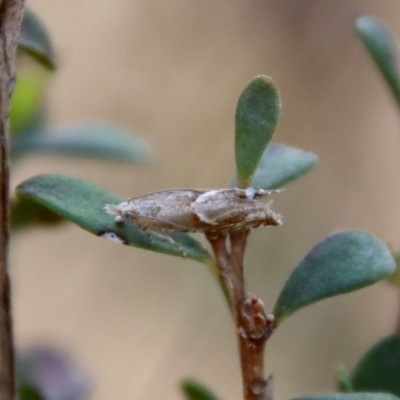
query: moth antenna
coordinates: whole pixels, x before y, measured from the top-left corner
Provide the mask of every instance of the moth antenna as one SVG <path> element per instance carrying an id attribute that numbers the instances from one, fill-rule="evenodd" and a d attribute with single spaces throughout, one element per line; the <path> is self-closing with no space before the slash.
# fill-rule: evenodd
<path id="1" fill-rule="evenodd" d="M 285 191 L 285 188 L 277 188 L 279 189 L 264 190 L 260 190 L 259 196 L 261 197 L 269 195 L 277 194 L 281 193 Z"/>

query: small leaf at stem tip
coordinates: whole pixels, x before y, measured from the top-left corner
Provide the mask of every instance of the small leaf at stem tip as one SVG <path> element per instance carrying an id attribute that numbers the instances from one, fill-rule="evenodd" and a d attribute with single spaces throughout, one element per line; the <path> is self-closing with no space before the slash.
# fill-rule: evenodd
<path id="1" fill-rule="evenodd" d="M 218 400 L 218 397 L 213 394 L 208 388 L 201 384 L 196 381 L 189 379 L 185 379 L 181 384 L 181 389 L 184 395 L 186 400 Z"/>
<path id="2" fill-rule="evenodd" d="M 53 47 L 50 36 L 42 22 L 39 19 L 29 8 L 26 8 L 24 14 L 22 22 L 20 34 L 18 42 L 18 48 L 24 51 L 34 58 L 44 66 L 51 70 L 55 69 L 55 56 Z"/>
<path id="3" fill-rule="evenodd" d="M 363 15 L 356 18 L 355 23 L 355 27 L 358 34 L 366 48 L 375 62 L 393 94 L 399 107 L 400 105 L 400 86 L 399 57 L 398 49 L 394 38 L 388 27 L 378 19 L 372 16 Z"/>
<path id="4" fill-rule="evenodd" d="M 387 245 L 377 238 L 367 233 L 360 231 L 345 231 L 330 235 L 318 244 L 311 250 L 294 270 L 285 284 L 275 305 L 274 314 L 278 322 L 303 307 L 326 298 L 356 290 L 378 282 L 393 272 L 395 268 L 394 260 Z"/>
<path id="5" fill-rule="evenodd" d="M 294 180 L 307 173 L 317 166 L 319 158 L 316 154 L 282 144 L 274 143 L 270 143 L 264 152 L 256 170 L 252 181 L 251 186 L 256 189 L 276 189 Z M 237 187 L 237 180 L 235 177 L 231 186 Z"/>
<path id="6" fill-rule="evenodd" d="M 373 346 L 364 356 L 354 370 L 352 376 L 353 386 L 355 391 L 360 391 L 385 392 L 400 396 L 400 334 L 394 334 L 383 339 Z"/>
<path id="7" fill-rule="evenodd" d="M 235 153 L 238 182 L 239 187 L 245 187 L 249 186 L 257 167 L 266 147 L 270 141 L 274 132 L 280 116 L 281 104 L 279 93 L 277 89 L 270 78 L 266 76 L 257 76 L 249 83 L 240 95 L 237 105 L 235 119 Z"/>
<path id="8" fill-rule="evenodd" d="M 399 400 L 399 398 L 391 394 L 383 393 L 335 393 L 333 394 L 311 395 L 298 397 L 291 400 Z"/>
<path id="9" fill-rule="evenodd" d="M 29 132 L 14 137 L 11 144 L 11 151 L 14 156 L 28 153 L 55 154 L 78 157 L 86 157 L 126 162 L 145 163 L 149 161 L 149 151 L 148 147 L 143 140 L 136 136 L 119 127 L 108 124 L 84 124 L 55 128 L 47 131 Z"/>
<path id="10" fill-rule="evenodd" d="M 158 235 L 149 231 L 145 232 L 135 223 L 130 221 L 116 222 L 113 217 L 106 213 L 103 208 L 107 204 L 120 204 L 124 199 L 89 182 L 66 175 L 49 175 L 36 176 L 25 181 L 18 185 L 16 191 L 19 198 L 35 202 L 92 233 L 96 235 L 116 242 L 157 252 L 192 259 L 210 265 L 212 258 L 206 249 L 196 240 L 191 236 L 185 233 L 178 233 Z M 166 240 L 169 236 L 173 240 Z"/>
<path id="11" fill-rule="evenodd" d="M 351 377 L 351 375 L 348 369 L 345 365 L 341 365 L 337 368 L 336 373 L 336 378 L 338 389 L 343 393 L 348 393 L 353 391 L 353 387 Z"/>

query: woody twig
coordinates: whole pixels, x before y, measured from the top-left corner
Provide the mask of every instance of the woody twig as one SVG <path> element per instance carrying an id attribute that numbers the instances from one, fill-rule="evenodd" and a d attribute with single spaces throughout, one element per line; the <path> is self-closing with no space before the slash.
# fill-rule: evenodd
<path id="1" fill-rule="evenodd" d="M 269 400 L 269 390 L 267 390 L 267 381 L 264 376 L 264 353 L 265 343 L 272 333 L 274 325 L 273 317 L 266 315 L 262 301 L 252 294 L 246 295 L 244 272 L 244 256 L 249 232 L 248 228 L 229 233 L 231 251 L 228 254 L 226 243 L 226 235 L 220 234 L 214 237 L 208 235 L 207 237 L 212 247 L 222 276 L 228 290 L 237 333 L 243 385 L 244 400 Z"/>
<path id="2" fill-rule="evenodd" d="M 0 4 L 0 399 L 5 400 L 14 400 L 16 396 L 15 371 L 12 322 L 11 299 L 11 285 L 8 271 L 9 223 L 10 216 L 9 205 L 9 163 L 8 140 L 9 134 L 8 121 L 11 96 L 15 81 L 15 56 L 19 33 L 23 14 L 24 0 L 2 0 Z"/>

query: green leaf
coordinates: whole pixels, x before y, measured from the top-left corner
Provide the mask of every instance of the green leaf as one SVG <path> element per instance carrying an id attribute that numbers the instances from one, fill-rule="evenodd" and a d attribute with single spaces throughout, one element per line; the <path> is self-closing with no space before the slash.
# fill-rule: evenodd
<path id="1" fill-rule="evenodd" d="M 118 127 L 104 124 L 86 124 L 88 125 L 69 126 L 32 134 L 28 131 L 26 134 L 15 137 L 11 145 L 11 151 L 13 155 L 20 155 L 26 153 L 58 154 L 62 155 L 75 156 L 141 163 L 149 162 L 149 153 L 147 145 L 139 138 Z"/>
<path id="2" fill-rule="evenodd" d="M 55 54 L 51 40 L 46 28 L 36 15 L 28 8 L 26 8 L 22 22 L 18 45 L 19 49 L 23 50 L 47 68 L 51 70 L 55 69 Z"/>
<path id="3" fill-rule="evenodd" d="M 299 397 L 291 400 L 399 400 L 399 398 L 390 394 L 382 393 L 344 393 L 346 394 L 338 393 L 333 394 L 311 395 Z"/>
<path id="4" fill-rule="evenodd" d="M 188 234 L 183 233 L 165 234 L 159 235 L 152 232 L 145 232 L 135 223 L 128 221 L 121 223 L 115 222 L 114 218 L 106 213 L 103 208 L 107 204 L 120 204 L 124 199 L 89 182 L 66 175 L 39 175 L 21 183 L 17 188 L 17 194 L 20 198 L 36 202 L 93 234 L 121 243 L 162 253 L 178 256 L 183 256 L 183 251 L 188 258 L 202 262 L 209 265 L 213 263 L 213 259 L 200 243 Z"/>
<path id="5" fill-rule="evenodd" d="M 397 287 L 400 287 L 400 252 L 399 252 L 392 254 L 396 263 L 396 268 L 395 272 L 387 277 L 387 282 Z"/>
<path id="6" fill-rule="evenodd" d="M 216 396 L 207 388 L 203 385 L 191 379 L 186 379 L 181 384 L 181 389 L 186 399 L 187 400 L 218 400 L 217 396 Z"/>
<path id="7" fill-rule="evenodd" d="M 48 75 L 38 70 L 30 70 L 29 73 L 24 73 L 18 74 L 11 101 L 10 114 L 10 129 L 13 135 L 21 133 L 29 128 L 32 123 L 36 121 L 39 115 L 42 115 L 43 109 L 43 99 L 45 92 L 45 88 L 48 81 Z"/>
<path id="8" fill-rule="evenodd" d="M 44 398 L 34 386 L 24 384 L 19 387 L 19 400 L 45 400 Z"/>
<path id="9" fill-rule="evenodd" d="M 11 226 L 13 231 L 35 225 L 48 226 L 52 226 L 61 222 L 65 220 L 64 219 L 47 208 L 37 203 L 24 199 L 19 199 L 11 201 Z"/>
<path id="10" fill-rule="evenodd" d="M 400 335 L 395 334 L 385 338 L 372 347 L 365 355 L 354 370 L 352 376 L 354 390 L 359 391 L 375 391 L 391 393 L 400 397 Z"/>
<path id="11" fill-rule="evenodd" d="M 270 143 L 264 152 L 254 175 L 251 187 L 258 189 L 276 189 L 296 179 L 310 171 L 318 164 L 319 158 L 316 154 L 282 144 L 274 143 Z M 237 180 L 236 177 L 231 186 L 237 186 Z"/>
<path id="12" fill-rule="evenodd" d="M 396 42 L 387 26 L 383 22 L 372 16 L 365 15 L 358 17 L 355 21 L 355 27 L 358 34 L 365 46 L 375 62 L 393 94 L 399 106 L 400 106 L 400 80 L 398 60 L 399 57 Z"/>
<path id="13" fill-rule="evenodd" d="M 330 235 L 318 244 L 309 252 L 292 273 L 283 288 L 275 306 L 274 313 L 278 321 L 307 305 L 329 297 L 359 289 L 379 281 L 394 271 L 395 263 L 387 245 L 380 240 L 367 233 L 359 231 L 345 231 Z"/>
<path id="14" fill-rule="evenodd" d="M 239 98 L 236 110 L 235 123 L 235 149 L 236 165 L 239 187 L 249 187 L 256 169 L 266 147 L 270 141 L 274 132 L 279 119 L 281 109 L 280 94 L 270 78 L 265 76 L 257 76 L 250 82 L 241 94 Z"/>
<path id="15" fill-rule="evenodd" d="M 340 391 L 343 392 L 348 393 L 353 391 L 353 387 L 351 377 L 351 375 L 347 367 L 343 365 L 341 365 L 337 368 L 336 373 L 336 375 L 337 385 Z"/>

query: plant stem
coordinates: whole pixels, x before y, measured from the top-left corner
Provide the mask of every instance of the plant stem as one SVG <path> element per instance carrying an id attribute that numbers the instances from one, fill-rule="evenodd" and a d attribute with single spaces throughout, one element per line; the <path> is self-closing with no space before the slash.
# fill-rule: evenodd
<path id="1" fill-rule="evenodd" d="M 249 231 L 247 229 L 229 233 L 231 253 L 227 251 L 226 234 L 220 234 L 214 237 L 207 237 L 212 247 L 223 279 L 227 287 L 236 328 L 241 366 L 244 397 L 244 400 L 269 400 L 269 392 L 267 388 L 267 381 L 264 377 L 264 352 L 265 344 L 272 332 L 274 321 L 272 316 L 267 316 L 261 300 L 252 294 L 246 296 L 244 273 L 244 257 Z"/>
<path id="2" fill-rule="evenodd" d="M 206 237 L 210 243 L 212 247 L 213 251 L 216 256 L 217 265 L 213 264 L 213 269 L 214 274 L 218 280 L 224 295 L 229 307 L 231 308 L 232 286 L 228 277 L 230 276 L 230 270 L 229 255 L 226 246 L 226 233 L 221 233 L 217 235 L 210 235 L 206 234 Z"/>
<path id="3" fill-rule="evenodd" d="M 15 81 L 15 55 L 24 7 L 24 0 L 1 0 L 0 5 L 0 399 L 5 400 L 14 400 L 16 396 L 15 369 L 11 300 L 11 284 L 8 270 L 9 260 L 9 225 L 10 221 L 9 198 L 9 156 L 8 147 L 9 125 L 8 120 L 11 96 Z"/>

